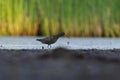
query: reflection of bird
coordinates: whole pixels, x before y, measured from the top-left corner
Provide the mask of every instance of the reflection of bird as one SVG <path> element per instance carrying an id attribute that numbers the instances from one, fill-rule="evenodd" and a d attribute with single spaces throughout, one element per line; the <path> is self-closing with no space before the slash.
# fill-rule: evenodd
<path id="1" fill-rule="evenodd" d="M 59 39 L 57 38 L 64 36 L 65 34 L 66 33 L 63 32 L 59 33 L 59 34 L 48 37 L 41 39 L 35 39 L 38 41 L 42 42 L 44 44 L 48 44 L 48 46 L 54 43 Z"/>

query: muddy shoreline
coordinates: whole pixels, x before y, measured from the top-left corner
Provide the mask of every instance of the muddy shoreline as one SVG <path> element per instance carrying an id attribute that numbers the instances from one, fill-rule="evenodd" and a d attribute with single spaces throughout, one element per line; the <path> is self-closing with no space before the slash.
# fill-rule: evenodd
<path id="1" fill-rule="evenodd" d="M 58 49 L 48 50 L 43 49 L 39 50 L 13 50 L 1 49 L 0 52 L 0 80 L 42 80 L 81 80 L 79 79 L 88 80 L 119 80 L 120 78 L 120 49 L 106 50 L 90 49 L 86 50 L 80 49 L 82 50 L 70 50 L 62 48 L 56 48 Z"/>

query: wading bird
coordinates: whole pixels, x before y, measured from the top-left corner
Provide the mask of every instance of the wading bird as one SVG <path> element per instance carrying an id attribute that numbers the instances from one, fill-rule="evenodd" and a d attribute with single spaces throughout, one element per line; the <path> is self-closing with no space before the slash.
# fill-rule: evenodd
<path id="1" fill-rule="evenodd" d="M 44 39 L 35 39 L 38 41 L 42 42 L 43 44 L 47 44 L 49 48 L 49 45 L 51 48 L 51 44 L 55 43 L 58 39 L 60 37 L 64 36 L 65 34 L 66 33 L 62 32 L 56 35 L 51 36 L 43 38 Z"/>

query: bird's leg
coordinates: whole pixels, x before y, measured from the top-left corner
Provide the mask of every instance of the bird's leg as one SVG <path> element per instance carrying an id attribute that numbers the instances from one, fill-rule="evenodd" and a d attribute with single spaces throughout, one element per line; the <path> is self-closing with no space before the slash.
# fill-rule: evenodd
<path id="1" fill-rule="evenodd" d="M 47 47 L 49 50 L 49 45 Z"/>
<path id="2" fill-rule="evenodd" d="M 49 46 L 51 45 L 46 46 L 48 47 L 49 50 L 51 48 Z"/>
<path id="3" fill-rule="evenodd" d="M 51 49 L 51 44 L 50 47 Z"/>
<path id="4" fill-rule="evenodd" d="M 49 50 L 51 47 L 51 45 L 46 46 L 48 47 Z"/>

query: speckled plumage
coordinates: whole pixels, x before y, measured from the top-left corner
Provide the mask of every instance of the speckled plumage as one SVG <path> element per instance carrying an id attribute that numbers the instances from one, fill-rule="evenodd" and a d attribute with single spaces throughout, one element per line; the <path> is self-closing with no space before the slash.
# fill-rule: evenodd
<path id="1" fill-rule="evenodd" d="M 56 35 L 51 36 L 43 38 L 44 39 L 35 39 L 38 41 L 43 42 L 41 43 L 46 44 L 50 45 L 54 43 L 59 39 L 57 38 L 64 36 L 65 34 L 66 33 L 62 32 Z"/>

